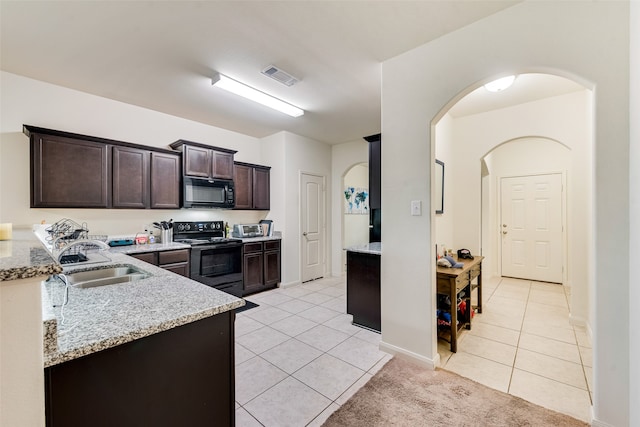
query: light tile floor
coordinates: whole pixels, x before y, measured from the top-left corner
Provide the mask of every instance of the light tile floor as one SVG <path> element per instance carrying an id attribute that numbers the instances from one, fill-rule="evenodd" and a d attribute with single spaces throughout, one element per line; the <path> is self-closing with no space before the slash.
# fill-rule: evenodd
<path id="1" fill-rule="evenodd" d="M 351 325 L 351 316 L 346 314 L 346 284 L 343 278 L 326 278 L 289 288 L 280 288 L 247 297 L 260 306 L 237 314 L 236 323 L 236 427 L 265 426 L 319 426 L 375 374 L 392 356 L 378 350 L 380 335 Z M 459 339 L 458 353 L 451 353 L 447 343 L 440 341 L 438 350 L 442 367 L 491 387 L 586 421 L 590 421 L 591 389 L 591 345 L 586 331 L 569 324 L 568 297 L 563 286 L 505 278 L 485 281 L 483 285 L 484 302 L 483 313 L 475 316 L 471 331 L 464 331 Z"/>
<path id="2" fill-rule="evenodd" d="M 439 351 L 442 367 L 486 385 L 529 401 L 588 422 L 591 422 L 592 375 L 591 344 L 585 329 L 569 324 L 568 290 L 561 285 L 506 278 L 497 278 L 483 282 L 483 313 L 475 315 L 471 331 L 464 331 L 458 342 L 458 353 L 450 353 L 448 343 L 439 340 Z"/>
<path id="3" fill-rule="evenodd" d="M 236 320 L 236 361 L 236 427 L 264 426 L 292 427 L 319 426 L 377 372 L 392 356 L 378 350 L 381 335 L 352 325 L 352 317 L 346 314 L 346 286 L 344 278 L 326 278 L 289 288 L 280 288 L 246 297 L 261 306 L 238 313 Z"/>

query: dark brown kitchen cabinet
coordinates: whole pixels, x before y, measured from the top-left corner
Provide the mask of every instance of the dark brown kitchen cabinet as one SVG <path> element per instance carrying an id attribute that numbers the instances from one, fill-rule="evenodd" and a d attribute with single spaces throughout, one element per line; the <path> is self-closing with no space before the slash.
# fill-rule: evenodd
<path id="1" fill-rule="evenodd" d="M 236 202 L 235 209 L 250 210 L 270 210 L 270 167 L 239 162 L 235 162 L 234 169 L 234 176 L 235 194 Z"/>
<path id="2" fill-rule="evenodd" d="M 150 189 L 150 208 L 155 209 L 180 209 L 180 200 L 181 158 L 179 154 L 156 152 L 151 152 Z"/>
<path id="3" fill-rule="evenodd" d="M 264 283 L 265 287 L 275 287 L 280 282 L 281 274 L 281 255 L 280 240 L 275 241 L 268 241 L 264 242 L 264 255 L 263 259 L 264 265 Z"/>
<path id="4" fill-rule="evenodd" d="M 232 310 L 176 327 L 44 369 L 46 427 L 103 426 L 235 426 L 234 324 L 236 311 Z"/>
<path id="5" fill-rule="evenodd" d="M 176 249 L 178 250 L 159 251 L 155 251 L 131 254 L 129 255 L 140 260 L 160 267 L 164 269 L 186 277 L 190 277 L 190 262 L 190 249 Z"/>
<path id="6" fill-rule="evenodd" d="M 178 152 L 90 136 L 82 135 L 24 125 L 24 133 L 30 138 L 31 148 L 31 207 L 83 208 L 166 209 L 176 209 L 180 207 L 181 156 Z"/>
<path id="7" fill-rule="evenodd" d="M 267 241 L 245 243 L 243 246 L 243 272 L 244 288 L 243 295 L 247 295 L 276 287 L 280 281 L 281 263 L 281 240 L 269 240 Z"/>
<path id="8" fill-rule="evenodd" d="M 365 137 L 364 139 L 369 142 L 369 205 L 370 209 L 377 209 L 381 208 L 381 134 Z"/>
<path id="9" fill-rule="evenodd" d="M 113 156 L 113 208 L 126 208 L 130 209 L 141 208 L 145 208 L 149 206 L 149 175 L 150 153 L 148 150 L 143 150 L 127 147 L 114 146 L 112 150 Z"/>
<path id="10" fill-rule="evenodd" d="M 182 151 L 184 175 L 203 178 L 233 179 L 234 169 L 233 156 L 238 151 L 215 147 L 195 142 L 183 140 L 179 140 L 169 145 L 176 150 Z"/>
<path id="11" fill-rule="evenodd" d="M 353 324 L 360 326 L 379 332 L 381 331 L 381 298 L 380 275 L 380 255 L 376 254 L 364 253 L 352 251 L 347 251 L 347 314 L 353 315 Z"/>
<path id="12" fill-rule="evenodd" d="M 107 208 L 110 204 L 110 196 L 111 162 L 108 145 L 86 140 L 36 132 L 25 131 L 30 138 L 31 148 L 31 208 Z"/>
<path id="13" fill-rule="evenodd" d="M 155 152 L 128 147 L 113 146 L 113 208 L 127 208 L 178 209 L 180 201 L 179 197 L 180 173 L 180 156 L 175 154 Z"/>
<path id="14" fill-rule="evenodd" d="M 381 242 L 381 133 L 363 138 L 369 143 L 368 151 L 369 157 L 369 206 L 370 210 L 369 231 L 369 242 Z"/>
<path id="15" fill-rule="evenodd" d="M 256 243 L 252 243 L 244 244 L 243 251 L 243 270 L 244 290 L 243 295 L 245 295 L 261 291 L 264 287 L 263 262 L 263 249 L 262 242 L 258 242 Z"/>

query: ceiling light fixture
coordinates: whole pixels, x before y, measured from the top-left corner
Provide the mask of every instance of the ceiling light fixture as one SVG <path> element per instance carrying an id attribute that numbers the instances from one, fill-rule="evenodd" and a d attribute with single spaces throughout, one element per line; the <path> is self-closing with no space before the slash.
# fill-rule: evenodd
<path id="1" fill-rule="evenodd" d="M 294 106 L 265 93 L 239 82 L 219 73 L 215 73 L 212 79 L 212 85 L 228 91 L 286 114 L 287 114 L 293 117 L 298 117 L 304 115 L 304 110 Z"/>
<path id="2" fill-rule="evenodd" d="M 510 87 L 514 83 L 516 76 L 514 75 L 510 75 L 493 81 L 486 84 L 484 86 L 485 89 L 490 92 L 499 92 L 504 90 Z"/>

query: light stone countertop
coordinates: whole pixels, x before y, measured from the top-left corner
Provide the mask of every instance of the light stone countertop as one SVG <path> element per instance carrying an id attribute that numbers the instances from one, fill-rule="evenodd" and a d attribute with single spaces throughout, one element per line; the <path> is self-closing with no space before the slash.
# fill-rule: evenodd
<path id="1" fill-rule="evenodd" d="M 243 243 L 247 243 L 258 242 L 267 241 L 280 240 L 282 239 L 281 234 L 281 232 L 279 232 L 275 231 L 272 236 L 257 237 L 249 238 L 242 238 Z"/>
<path id="2" fill-rule="evenodd" d="M 372 242 L 374 243 L 369 243 L 351 246 L 346 248 L 347 251 L 372 254 L 375 255 L 381 255 L 382 249 L 381 242 Z"/>
<path id="3" fill-rule="evenodd" d="M 136 281 L 90 288 L 70 287 L 67 306 L 52 308 L 53 304 L 61 304 L 64 299 L 64 285 L 58 280 L 43 282 L 43 291 L 47 294 L 43 299 L 43 318 L 45 322 L 45 344 L 44 367 L 51 366 L 205 318 L 243 306 L 244 300 L 123 254 L 113 252 L 108 254 L 112 261 L 85 267 L 79 266 L 65 268 L 65 273 L 81 270 L 90 270 L 106 266 L 130 264 L 152 275 L 148 278 Z M 52 315 L 56 322 L 50 322 Z"/>
<path id="4" fill-rule="evenodd" d="M 0 281 L 4 281 L 22 279 L 41 276 L 46 276 L 63 271 L 60 266 L 43 247 L 33 234 L 30 229 L 22 229 L 18 228 L 13 230 L 13 235 L 12 240 L 0 241 Z"/>

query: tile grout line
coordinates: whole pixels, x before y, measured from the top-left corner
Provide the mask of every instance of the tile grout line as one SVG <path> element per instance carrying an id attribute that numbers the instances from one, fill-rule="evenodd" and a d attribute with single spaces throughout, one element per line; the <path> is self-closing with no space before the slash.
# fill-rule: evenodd
<path id="1" fill-rule="evenodd" d="M 516 351 L 514 355 L 513 363 L 511 371 L 511 374 L 509 378 L 509 383 L 507 389 L 507 393 L 510 394 L 511 387 L 513 379 L 513 375 L 515 371 L 515 367 L 519 349 L 520 349 L 520 341 L 522 336 L 522 332 L 524 325 L 525 320 L 531 292 L 531 283 L 529 280 L 528 285 L 529 287 L 525 306 L 520 327 L 520 330 L 518 336 L 518 340 L 516 346 Z"/>

